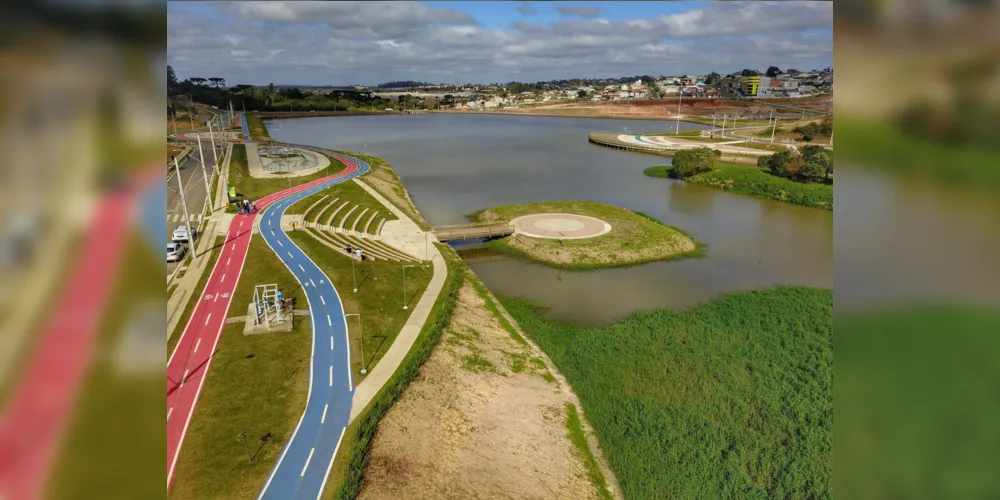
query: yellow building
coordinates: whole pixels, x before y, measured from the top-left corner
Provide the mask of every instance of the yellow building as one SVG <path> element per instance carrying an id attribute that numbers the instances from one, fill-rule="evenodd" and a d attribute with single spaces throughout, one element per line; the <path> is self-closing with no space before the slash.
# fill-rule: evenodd
<path id="1" fill-rule="evenodd" d="M 740 88 L 743 94 L 747 96 L 757 96 L 761 81 L 761 76 L 743 76 L 740 81 Z"/>

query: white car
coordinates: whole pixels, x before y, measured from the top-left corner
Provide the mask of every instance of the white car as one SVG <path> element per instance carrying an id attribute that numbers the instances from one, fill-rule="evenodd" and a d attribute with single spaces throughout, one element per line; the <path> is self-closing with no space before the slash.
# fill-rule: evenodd
<path id="1" fill-rule="evenodd" d="M 182 260 L 186 252 L 186 250 L 184 246 L 178 243 L 172 242 L 167 243 L 167 262 L 174 262 Z"/>
<path id="2" fill-rule="evenodd" d="M 188 229 L 187 225 L 180 225 L 173 230 L 172 239 L 173 243 L 189 243 L 192 239 L 197 240 L 199 233 L 197 227 L 194 225 L 190 226 L 193 233 L 193 238 L 190 238 L 188 234 Z"/>

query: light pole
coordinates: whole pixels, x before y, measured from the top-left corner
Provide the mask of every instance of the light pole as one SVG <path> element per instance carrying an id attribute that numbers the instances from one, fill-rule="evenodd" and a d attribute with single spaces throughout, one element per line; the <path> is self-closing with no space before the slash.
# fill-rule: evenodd
<path id="1" fill-rule="evenodd" d="M 356 316 L 358 319 L 360 341 L 359 341 L 361 353 L 361 360 L 362 366 L 360 372 L 364 376 L 367 372 L 366 365 L 363 350 L 363 329 L 360 314 L 356 313 L 349 314 L 345 314 L 345 317 Z"/>
<path id="2" fill-rule="evenodd" d="M 770 141 L 770 143 L 773 143 L 774 141 L 774 136 L 775 134 L 777 117 L 775 117 L 773 121 L 772 128 L 772 133 Z"/>
<path id="3" fill-rule="evenodd" d="M 679 135 L 679 120 L 680 116 L 681 102 L 682 90 L 680 90 L 678 96 L 678 105 L 676 121 L 675 135 Z"/>
<path id="4" fill-rule="evenodd" d="M 352 269 L 353 284 L 354 284 L 353 288 L 353 292 L 356 293 L 358 289 L 357 286 L 355 268 L 355 260 L 354 255 L 351 255 Z"/>
<path id="5" fill-rule="evenodd" d="M 404 310 L 408 309 L 407 301 L 406 300 L 405 277 L 405 269 L 409 267 L 415 267 L 415 265 L 404 265 L 402 266 L 403 274 L 403 308 Z"/>

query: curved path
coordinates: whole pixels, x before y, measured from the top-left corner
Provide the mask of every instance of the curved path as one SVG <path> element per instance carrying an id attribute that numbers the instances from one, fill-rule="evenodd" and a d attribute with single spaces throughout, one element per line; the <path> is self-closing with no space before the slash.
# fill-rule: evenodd
<path id="1" fill-rule="evenodd" d="M 305 410 L 257 498 L 290 499 L 316 499 L 321 494 L 338 448 L 349 421 L 353 392 L 347 323 L 339 295 L 327 276 L 280 228 L 280 220 L 286 209 L 297 201 L 311 195 L 332 184 L 343 182 L 367 173 L 369 165 L 360 159 L 317 148 L 309 148 L 337 159 L 347 165 L 349 173 L 322 185 L 293 194 L 263 211 L 260 226 L 261 234 L 271 249 L 277 254 L 305 291 L 309 306 L 313 339 L 308 396 Z"/>
<path id="2" fill-rule="evenodd" d="M 186 431 L 193 416 L 197 401 L 212 361 L 216 345 L 221 335 L 229 308 L 249 246 L 254 224 L 257 214 L 235 216 L 228 229 L 226 241 L 205 287 L 173 352 L 167 361 L 167 489 L 171 485 L 176 464 Z M 260 210 L 264 210 L 272 204 L 289 196 L 306 192 L 311 193 L 355 175 L 360 175 L 358 164 L 344 163 L 349 167 L 340 173 L 326 177 L 267 196 L 256 201 Z"/>

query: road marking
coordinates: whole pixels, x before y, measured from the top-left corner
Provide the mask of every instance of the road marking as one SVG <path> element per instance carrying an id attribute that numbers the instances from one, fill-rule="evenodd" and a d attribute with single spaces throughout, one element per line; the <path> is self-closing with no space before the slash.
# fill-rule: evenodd
<path id="1" fill-rule="evenodd" d="M 231 250 L 235 250 L 235 244 L 236 243 L 232 244 L 231 249 Z"/>
<path id="2" fill-rule="evenodd" d="M 172 407 L 168 409 L 167 419 L 168 421 L 172 413 L 173 409 L 173 407 Z"/>
<path id="3" fill-rule="evenodd" d="M 218 299 L 220 294 L 216 293 L 214 297 L 213 302 L 217 302 Z"/>
<path id="4" fill-rule="evenodd" d="M 349 385 L 348 383 L 349 389 L 353 390 L 353 385 L 352 376 L 350 368 L 350 362 L 349 364 L 349 369 L 347 369 Z M 345 324 L 345 340 L 348 347 L 348 358 L 349 360 L 350 347 L 349 349 L 350 344 L 348 330 L 346 327 L 346 321 Z"/>
<path id="5" fill-rule="evenodd" d="M 205 326 L 206 324 L 207 326 L 209 322 L 211 317 L 211 313 L 210 312 L 206 318 Z"/>
<path id="6" fill-rule="evenodd" d="M 328 408 L 328 404 L 327 404 L 324 406 L 324 410 L 321 419 L 321 424 L 324 423 L 325 423 L 325 417 L 327 413 Z"/>
<path id="7" fill-rule="evenodd" d="M 225 273 L 224 273 L 221 278 L 219 283 L 224 282 L 226 275 Z"/>
<path id="8" fill-rule="evenodd" d="M 197 341 L 193 351 L 195 353 L 197 352 L 200 345 L 201 340 L 200 337 Z"/>
<path id="9" fill-rule="evenodd" d="M 332 321 L 330 315 L 327 315 L 328 322 L 328 326 L 331 326 L 332 328 Z"/>
<path id="10" fill-rule="evenodd" d="M 343 427 L 333 454 L 329 462 L 327 471 L 322 483 L 321 483 L 319 491 L 315 500 L 319 500 L 325 488 L 326 482 L 329 477 L 335 457 L 338 451 L 347 427 Z"/>
<path id="11" fill-rule="evenodd" d="M 242 219 L 239 225 L 239 229 L 241 229 L 243 225 L 244 221 Z"/>
<path id="12" fill-rule="evenodd" d="M 332 336 L 330 338 L 330 348 L 332 352 L 334 349 L 334 340 Z"/>
<path id="13" fill-rule="evenodd" d="M 326 305 L 325 300 L 323 296 L 320 296 L 321 301 L 323 305 Z"/>
<path id="14" fill-rule="evenodd" d="M 269 218 L 268 223 L 269 228 L 271 225 L 271 221 Z"/>
<path id="15" fill-rule="evenodd" d="M 286 253 L 288 254 L 290 259 L 293 259 L 293 257 L 291 253 L 289 252 Z"/>
<path id="16" fill-rule="evenodd" d="M 300 474 L 300 477 L 303 477 L 307 469 L 312 457 L 315 450 L 315 448 L 312 448 L 308 456 L 304 466 Z"/>
<path id="17" fill-rule="evenodd" d="M 301 269 L 303 273 L 304 271 L 304 269 L 302 265 L 300 264 L 299 263 L 300 271 Z"/>
<path id="18" fill-rule="evenodd" d="M 272 236 L 275 236 L 274 232 L 272 229 L 270 232 Z"/>
<path id="19" fill-rule="evenodd" d="M 310 284 L 314 287 L 315 287 L 315 284 L 311 278 L 310 280 Z"/>
<path id="20" fill-rule="evenodd" d="M 332 375 L 333 368 L 331 364 L 329 371 L 329 384 L 332 388 L 333 378 L 333 373 Z"/>
<path id="21" fill-rule="evenodd" d="M 279 240 L 277 241 L 279 245 L 283 247 L 283 243 Z"/>
<path id="22" fill-rule="evenodd" d="M 230 257 L 228 258 L 227 259 L 227 264 L 225 265 L 229 266 L 230 265 L 231 257 Z"/>
<path id="23" fill-rule="evenodd" d="M 185 382 L 189 372 L 189 370 L 185 370 L 184 374 L 181 381 L 180 386 L 179 388 L 183 386 Z"/>

